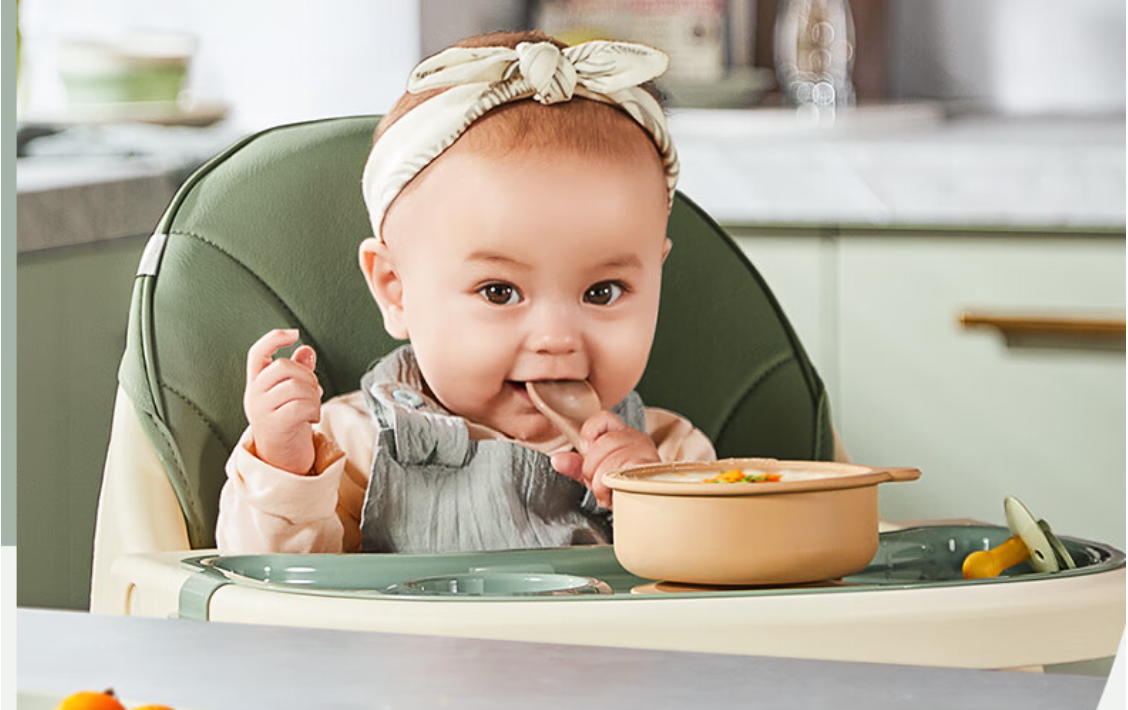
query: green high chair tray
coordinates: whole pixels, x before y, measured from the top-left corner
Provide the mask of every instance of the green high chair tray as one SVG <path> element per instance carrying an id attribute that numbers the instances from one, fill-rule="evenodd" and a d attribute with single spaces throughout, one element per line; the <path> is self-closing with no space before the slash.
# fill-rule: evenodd
<path id="1" fill-rule="evenodd" d="M 694 598 L 841 593 L 887 589 L 927 588 L 1008 583 L 1093 574 L 1124 566 L 1125 554 L 1106 545 L 1072 538 L 1061 538 L 1078 567 L 1054 573 L 1037 573 L 1025 562 L 1008 569 L 998 578 L 965 580 L 961 572 L 962 560 L 972 552 L 997 546 L 1012 535 L 1006 527 L 970 525 L 960 526 L 939 525 L 909 528 L 881 534 L 875 559 L 863 571 L 828 583 L 778 587 L 744 588 L 708 588 L 662 583 L 634 576 L 619 565 L 610 546 L 434 554 L 341 554 L 197 556 L 183 560 L 182 566 L 198 572 L 181 589 L 180 617 L 207 619 L 207 599 L 221 586 L 232 584 L 281 592 L 343 597 L 409 598 L 447 601 L 530 600 L 546 601 L 583 600 L 593 596 L 641 599 L 656 595 Z"/>

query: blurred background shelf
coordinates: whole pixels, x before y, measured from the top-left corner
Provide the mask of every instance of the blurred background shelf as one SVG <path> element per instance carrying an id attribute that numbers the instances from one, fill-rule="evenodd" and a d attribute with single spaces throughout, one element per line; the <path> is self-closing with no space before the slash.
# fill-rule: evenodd
<path id="1" fill-rule="evenodd" d="M 30 125 L 43 125 L 59 127 L 98 124 L 113 124 L 125 122 L 134 122 L 170 126 L 193 126 L 204 127 L 212 125 L 226 118 L 230 110 L 228 105 L 217 102 L 203 102 L 155 101 L 151 102 L 115 102 L 84 104 L 37 112 L 25 112 L 21 117 L 21 122 Z"/>

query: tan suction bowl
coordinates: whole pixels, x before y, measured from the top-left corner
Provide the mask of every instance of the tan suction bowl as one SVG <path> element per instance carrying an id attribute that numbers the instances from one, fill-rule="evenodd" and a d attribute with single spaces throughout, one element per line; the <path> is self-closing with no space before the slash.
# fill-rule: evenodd
<path id="1" fill-rule="evenodd" d="M 921 471 L 909 468 L 877 468 L 841 463 L 745 458 L 703 463 L 668 463 L 631 468 L 607 474 L 603 480 L 614 492 L 614 551 L 622 567 L 639 577 L 684 583 L 722 585 L 786 585 L 833 579 L 862 570 L 872 559 L 878 547 L 878 483 L 917 480 Z M 707 483 L 699 480 L 730 469 L 782 475 L 779 482 L 743 483 Z"/>

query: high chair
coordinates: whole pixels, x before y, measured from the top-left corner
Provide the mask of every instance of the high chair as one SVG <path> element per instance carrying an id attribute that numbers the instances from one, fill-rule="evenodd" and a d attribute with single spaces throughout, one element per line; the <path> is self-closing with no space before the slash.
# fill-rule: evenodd
<path id="1" fill-rule="evenodd" d="M 458 605 L 438 604 L 427 608 L 339 590 L 316 595 L 293 594 L 294 587 L 268 579 L 246 586 L 229 583 L 255 576 L 249 568 L 225 569 L 221 580 L 209 571 L 225 461 L 246 425 L 242 404 L 246 350 L 264 331 L 293 326 L 318 353 L 317 373 L 326 398 L 355 389 L 363 372 L 398 343 L 388 337 L 357 265 L 357 246 L 372 233 L 360 192 L 360 177 L 378 117 L 349 117 L 279 127 L 248 137 L 202 166 L 180 188 L 149 241 L 136 276 L 96 525 L 91 605 L 94 612 L 176 615 L 410 632 L 582 642 L 981 667 L 1055 663 L 1113 655 L 1123 626 L 1123 555 L 1102 548 L 1093 553 L 1103 572 L 1047 582 L 1047 602 L 1067 605 L 1041 621 L 1050 629 L 1080 627 L 1082 637 L 1047 655 L 1026 639 L 961 651 L 908 654 L 900 646 L 858 653 L 858 637 L 830 644 L 820 630 L 836 618 L 875 625 L 899 592 L 891 590 L 852 595 L 826 594 L 818 613 L 796 594 L 718 599 L 689 595 L 710 605 L 676 607 L 677 599 L 639 605 L 585 600 L 583 604 L 549 604 L 533 611 L 544 624 L 531 624 L 508 602 L 475 606 L 484 616 L 460 621 Z M 665 264 L 658 330 L 645 376 L 638 389 L 645 402 L 684 414 L 714 441 L 719 457 L 753 456 L 828 461 L 837 452 L 826 391 L 783 312 L 760 275 L 718 225 L 680 193 L 668 223 L 673 249 Z M 615 639 L 577 631 L 572 606 L 616 634 L 615 623 L 647 624 L 621 612 L 638 606 L 679 621 L 665 634 L 653 630 Z M 759 637 L 711 644 L 750 600 L 764 612 Z M 612 577 L 621 573 L 606 550 L 557 551 L 568 564 L 588 564 Z M 997 584 L 965 587 L 951 607 L 1005 605 Z M 1014 626 L 1042 610 L 1020 605 L 1009 611 L 994 610 Z M 945 605 L 944 589 L 929 589 L 907 607 Z M 960 627 L 956 621 L 932 616 L 920 623 L 934 634 Z M 1087 593 L 1089 617 L 1063 601 Z M 328 568 L 351 556 L 305 556 Z M 265 566 L 298 568 L 292 556 L 280 556 Z M 910 628 L 909 611 L 891 612 L 902 630 Z M 982 621 L 967 616 L 967 629 Z"/>

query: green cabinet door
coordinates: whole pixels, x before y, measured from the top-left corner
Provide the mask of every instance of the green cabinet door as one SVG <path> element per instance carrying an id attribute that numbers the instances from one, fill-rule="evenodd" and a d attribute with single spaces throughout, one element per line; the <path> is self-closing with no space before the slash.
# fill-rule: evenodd
<path id="1" fill-rule="evenodd" d="M 87 609 L 88 603 L 94 525 L 103 464 L 108 443 L 118 364 L 122 355 L 132 279 L 145 243 L 143 238 L 127 238 L 100 243 L 20 254 L 17 259 L 17 534 L 18 538 L 17 603 L 21 606 Z"/>

